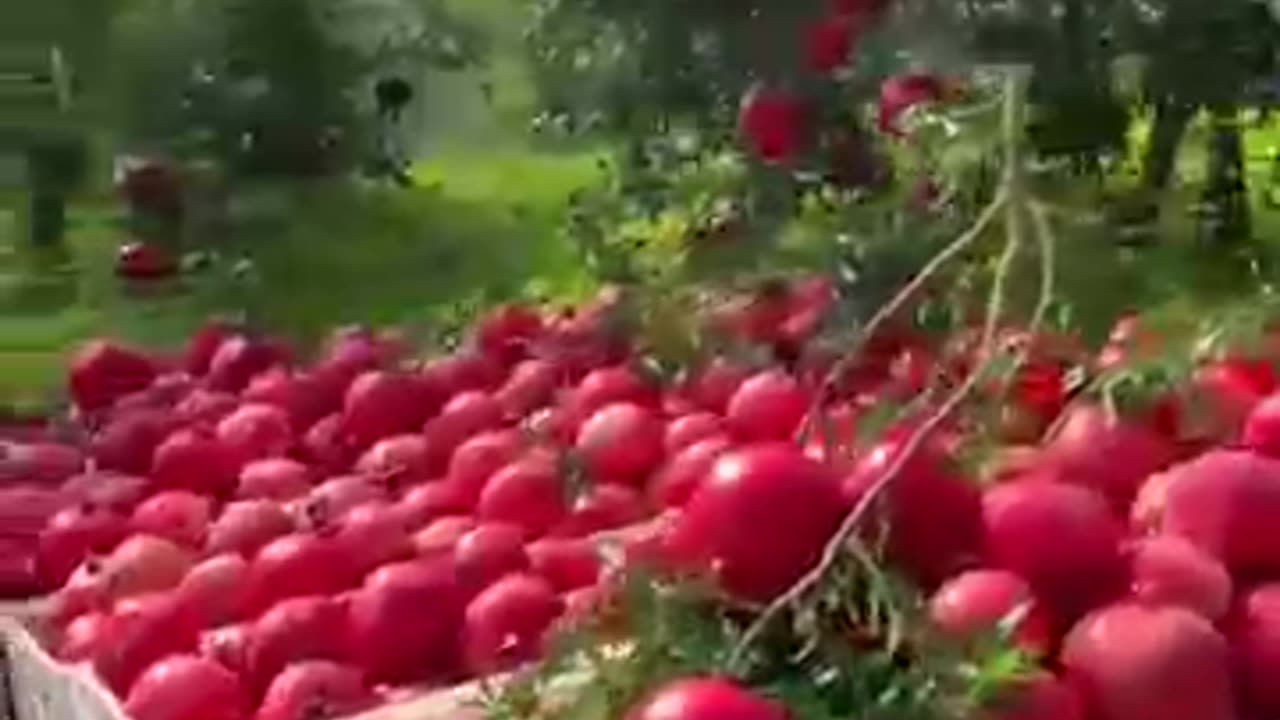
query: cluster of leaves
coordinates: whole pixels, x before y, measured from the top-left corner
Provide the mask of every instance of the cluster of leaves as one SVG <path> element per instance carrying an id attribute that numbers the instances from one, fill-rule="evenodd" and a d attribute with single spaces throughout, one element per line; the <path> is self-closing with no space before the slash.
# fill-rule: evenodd
<path id="1" fill-rule="evenodd" d="M 482 699 L 490 720 L 522 720 L 544 717 L 578 720 L 618 718 L 664 682 L 688 676 L 737 674 L 742 681 L 783 702 L 798 719 L 831 720 L 854 717 L 872 720 L 946 720 L 998 701 L 1006 690 L 1024 679 L 1032 664 L 1021 652 L 1010 648 L 1006 629 L 959 647 L 921 630 L 921 601 L 915 589 L 884 571 L 878 560 L 852 552 L 817 599 L 794 612 L 755 647 L 745 668 L 727 668 L 728 657 L 753 615 L 750 608 L 733 607 L 698 582 L 661 580 L 641 570 L 627 576 L 611 610 L 559 636 L 546 662 L 491 690 Z"/>
<path id="2" fill-rule="evenodd" d="M 457 69 L 478 60 L 483 47 L 477 31 L 457 21 L 435 0 L 407 0 L 378 4 L 357 0 L 219 0 L 212 2 L 161 7 L 147 2 L 136 3 L 117 17 L 118 115 L 124 141 L 146 151 L 215 161 L 236 176 L 313 175 L 347 170 L 366 162 L 377 149 L 382 123 L 374 87 L 389 73 L 416 82 L 428 68 Z"/>

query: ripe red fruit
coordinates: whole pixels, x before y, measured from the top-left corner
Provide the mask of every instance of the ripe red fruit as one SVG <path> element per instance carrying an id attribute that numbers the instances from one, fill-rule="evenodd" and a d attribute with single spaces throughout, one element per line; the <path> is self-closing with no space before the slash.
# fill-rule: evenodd
<path id="1" fill-rule="evenodd" d="M 90 611 L 80 615 L 66 625 L 57 641 L 54 653 L 57 659 L 70 663 L 76 663 L 90 659 L 95 651 L 107 641 L 107 634 L 111 629 L 110 616 L 107 612 Z"/>
<path id="2" fill-rule="evenodd" d="M 1280 585 L 1271 583 L 1259 586 L 1243 596 L 1230 626 L 1230 637 L 1236 661 L 1236 676 L 1247 709 L 1253 717 L 1275 717 L 1280 711 L 1280 690 L 1275 681 L 1276 673 L 1280 671 Z"/>
<path id="3" fill-rule="evenodd" d="M 151 410 L 139 410 L 117 416 L 93 436 L 91 453 L 98 467 L 130 474 L 145 475 L 151 468 L 154 451 L 170 431 L 171 425 L 169 418 L 159 411 Z"/>
<path id="4" fill-rule="evenodd" d="M 808 394 L 793 377 L 780 370 L 769 370 L 757 374 L 743 382 L 729 403 L 726 416 L 727 424 L 736 437 L 748 442 L 782 440 L 789 440 L 803 421 L 808 410 L 810 399 Z"/>
<path id="5" fill-rule="evenodd" d="M 546 538 L 530 543 L 525 549 L 533 571 L 551 583 L 558 592 L 563 593 L 596 585 L 600 577 L 603 563 L 599 551 L 590 539 L 583 538 Z"/>
<path id="6" fill-rule="evenodd" d="M 609 484 L 593 486 L 575 499 L 565 518 L 553 528 L 552 534 L 561 537 L 585 537 L 638 523 L 646 517 L 646 511 L 642 496 L 638 491 L 628 486 Z"/>
<path id="7" fill-rule="evenodd" d="M 725 430 L 723 420 L 716 414 L 709 412 L 693 412 L 671 420 L 666 429 L 664 439 L 664 448 L 667 453 L 673 455 L 688 447 L 706 439 L 722 435 Z"/>
<path id="8" fill-rule="evenodd" d="M 973 570 L 961 574 L 945 582 L 933 596 L 930 602 L 930 618 L 937 627 L 950 636 L 962 639 L 980 637 L 994 632 L 1001 623 L 1010 619 L 1015 612 L 1021 613 L 1011 635 L 1021 648 L 1038 656 L 1044 656 L 1051 650 L 1054 640 L 1050 619 L 1036 602 L 1029 584 L 1016 574 L 999 570 Z"/>
<path id="9" fill-rule="evenodd" d="M 212 391 L 201 388 L 197 388 L 175 405 L 172 412 L 175 423 L 181 426 L 193 426 L 211 430 L 223 418 L 235 410 L 239 404 L 238 398 L 231 393 Z"/>
<path id="10" fill-rule="evenodd" d="M 78 449 L 64 445 L 50 442 L 10 443 L 0 440 L 0 482 L 13 481 L 43 485 L 56 485 L 81 472 L 85 464 L 85 457 Z"/>
<path id="11" fill-rule="evenodd" d="M 385 479 L 398 485 L 413 485 L 430 479 L 434 473 L 432 466 L 433 451 L 427 439 L 418 434 L 402 434 L 381 440 L 375 444 L 358 459 L 354 469 L 359 473 Z"/>
<path id="12" fill-rule="evenodd" d="M 1237 357 L 1228 357 L 1210 363 L 1198 369 L 1193 376 L 1191 386 L 1196 398 L 1202 401 L 1199 409 L 1209 422 L 1208 435 L 1231 440 L 1237 435 L 1257 404 L 1277 388 L 1277 380 L 1274 368 L 1266 361 Z"/>
<path id="13" fill-rule="evenodd" d="M 657 407 L 660 402 L 660 393 L 656 387 L 625 366 L 615 366 L 595 370 L 586 375 L 565 399 L 564 406 L 567 416 L 568 430 L 575 435 L 579 425 L 601 408 L 614 403 L 630 403 L 645 407 Z"/>
<path id="14" fill-rule="evenodd" d="M 211 627 L 238 620 L 243 614 L 247 606 L 248 596 L 249 563 L 240 554 L 227 553 L 211 557 L 194 566 L 177 586 L 175 593 L 183 605 L 195 613 L 202 627 Z"/>
<path id="15" fill-rule="evenodd" d="M 1130 720 L 1134 718 L 1160 718 L 1164 720 L 1228 720 L 1235 719 L 1227 644 L 1209 622 L 1186 609 L 1173 607 L 1144 607 L 1132 604 L 1120 604 L 1101 609 L 1084 618 L 1067 636 L 1061 658 L 1067 680 L 1080 689 L 1093 717 L 1102 720 Z"/>
<path id="16" fill-rule="evenodd" d="M 555 364 L 543 359 L 536 358 L 522 361 L 513 367 L 506 381 L 493 395 L 503 409 L 506 416 L 511 418 L 522 417 L 537 409 L 544 407 L 552 401 L 559 382 L 560 371 Z"/>
<path id="17" fill-rule="evenodd" d="M 419 377 L 429 386 L 441 392 L 444 399 L 468 391 L 490 391 L 502 384 L 505 378 L 505 370 L 499 362 L 485 354 L 469 350 L 462 350 L 453 354 L 432 360 L 423 367 Z"/>
<path id="18" fill-rule="evenodd" d="M 202 632 L 197 640 L 197 650 L 201 656 L 213 660 L 241 677 L 247 668 L 247 651 L 254 624 L 247 622 L 222 626 Z"/>
<path id="19" fill-rule="evenodd" d="M 518 459 L 524 449 L 525 443 L 519 432 L 511 430 L 492 430 L 475 435 L 457 447 L 449 464 L 445 479 L 470 506 L 477 502 L 489 479 L 499 470 Z"/>
<path id="20" fill-rule="evenodd" d="M 507 364 L 519 360 L 527 355 L 544 328 L 542 317 L 534 308 L 516 304 L 509 304 L 496 307 L 478 320 L 476 330 L 476 343 L 483 352 Z"/>
<path id="21" fill-rule="evenodd" d="M 784 707 L 726 679 L 711 677 L 678 679 L 659 689 L 626 714 L 626 720 L 716 720 L 731 718 L 735 720 L 787 720 L 791 717 Z"/>
<path id="22" fill-rule="evenodd" d="M 848 61 L 854 38 L 855 25 L 850 17 L 838 14 L 821 18 L 806 28 L 805 35 L 805 49 L 806 61 L 809 69 L 819 73 L 829 73 L 841 67 Z"/>
<path id="23" fill-rule="evenodd" d="M 730 401 L 740 385 L 752 374 L 747 368 L 737 365 L 722 357 L 716 357 L 696 372 L 684 383 L 683 394 L 703 409 L 717 415 L 722 415 L 726 412 Z"/>
<path id="24" fill-rule="evenodd" d="M 168 540 L 148 535 L 134 535 L 121 543 L 102 563 L 98 574 L 109 597 L 120 599 L 142 594 L 167 590 L 177 585 L 190 569 L 194 561 L 192 551 Z"/>
<path id="25" fill-rule="evenodd" d="M 62 498 L 57 490 L 21 485 L 0 488 L 0 527 L 5 528 L 0 534 L 18 540 L 25 545 L 32 545 L 52 517 L 61 510 L 64 504 Z"/>
<path id="26" fill-rule="evenodd" d="M 241 394 L 243 402 L 273 405 L 285 411 L 293 427 L 307 428 L 326 415 L 339 409 L 347 384 L 347 378 L 339 376 L 295 372 L 283 367 L 276 367 L 257 374 Z"/>
<path id="27" fill-rule="evenodd" d="M 914 107 L 940 100 L 945 94 L 943 82 L 935 75 L 924 73 L 907 73 L 889 77 L 881 85 L 878 115 L 879 128 L 887 134 L 899 136 L 905 134 L 899 124 L 902 115 Z"/>
<path id="28" fill-rule="evenodd" d="M 121 513 L 128 513 L 147 496 L 152 484 L 148 478 L 107 471 L 101 472 L 88 472 L 68 478 L 60 487 L 60 495 L 69 503 L 87 504 L 102 509 L 107 509 Z M 2 499 L 0 504 L 6 504 Z"/>
<path id="29" fill-rule="evenodd" d="M 452 515 L 438 518 L 414 535 L 412 540 L 416 553 L 424 559 L 433 559 L 445 556 L 451 557 L 459 540 L 479 524 L 474 518 L 464 515 Z"/>
<path id="30" fill-rule="evenodd" d="M 530 539 L 543 535 L 562 519 L 567 511 L 566 491 L 554 461 L 542 454 L 531 453 L 494 473 L 485 486 L 476 508 L 476 516 L 483 521 L 508 523 L 520 527 Z"/>
<path id="31" fill-rule="evenodd" d="M 981 495 L 977 485 L 947 469 L 945 458 L 936 439 L 931 438 L 908 461 L 880 498 L 881 505 L 867 528 L 868 539 L 886 533 L 888 554 L 919 583 L 931 587 L 972 563 L 981 554 L 982 534 Z M 890 430 L 881 442 L 862 453 L 843 482 L 843 492 L 850 506 L 855 506 L 898 460 L 915 428 L 909 424 Z"/>
<path id="32" fill-rule="evenodd" d="M 262 548 L 252 562 L 250 576 L 250 610 L 262 610 L 283 599 L 312 594 L 322 595 L 336 593 L 349 587 L 356 578 L 356 568 L 344 545 L 328 534 L 297 533 L 276 539 Z"/>
<path id="33" fill-rule="evenodd" d="M 524 546 L 524 534 L 518 526 L 500 523 L 483 523 L 460 537 L 454 547 L 453 560 L 460 583 L 473 596 L 497 580 L 511 573 L 526 570 L 530 567 L 530 561 Z"/>
<path id="34" fill-rule="evenodd" d="M 194 647 L 198 632 L 198 624 L 195 617 L 182 606 L 174 595 L 166 593 L 152 593 L 126 599 L 117 604 L 107 621 L 107 627 L 88 657 L 98 677 L 118 695 L 123 695 L 138 676 L 152 663 L 172 654 L 186 651 Z"/>
<path id="35" fill-rule="evenodd" d="M 344 399 L 342 415 L 342 434 L 350 439 L 358 448 L 365 448 L 384 438 L 417 430 L 428 415 L 434 412 L 433 401 L 422 382 L 409 375 L 391 372 L 371 371 L 358 376 L 348 389 Z"/>
<path id="36" fill-rule="evenodd" d="M 1142 483 L 1149 475 L 1165 468 L 1175 460 L 1175 448 L 1165 439 L 1146 427 L 1112 415 L 1102 407 L 1094 405 L 1082 405 L 1072 408 L 1058 431 L 1049 442 L 1039 470 L 1058 480 L 1090 487 L 1104 494 L 1116 509 L 1123 511 L 1129 507 Z"/>
<path id="37" fill-rule="evenodd" d="M 142 674 L 130 689 L 123 709 L 132 720 L 241 720 L 246 717 L 245 700 L 238 677 L 226 668 L 211 660 L 192 655 L 177 655 L 155 663 Z"/>
<path id="38" fill-rule="evenodd" d="M 579 430 L 575 448 L 586 470 L 597 483 L 643 484 L 651 472 L 661 463 L 664 454 L 663 445 L 664 427 L 662 422 L 651 410 L 631 403 L 616 403 L 604 407 L 590 416 Z"/>
<path id="39" fill-rule="evenodd" d="M 492 584 L 468 603 L 465 611 L 463 637 L 465 657 L 468 668 L 476 674 L 488 674 L 511 668 L 537 658 L 542 652 L 545 636 L 563 610 L 563 603 L 549 583 L 540 577 L 528 574 L 511 574 Z"/>
<path id="40" fill-rule="evenodd" d="M 178 271 L 178 263 L 169 250 L 155 242 L 135 241 L 122 244 L 117 249 L 114 270 L 116 276 L 129 280 L 149 280 L 170 277 Z"/>
<path id="41" fill-rule="evenodd" d="M 318 421 L 308 429 L 303 437 L 300 449 L 303 457 L 314 467 L 331 472 L 340 472 L 348 469 L 359 453 L 354 443 L 343 437 L 343 419 L 339 412 L 327 416 Z"/>
<path id="42" fill-rule="evenodd" d="M 246 404 L 221 420 L 216 428 L 217 437 L 234 455 L 243 464 L 257 459 L 284 456 L 293 445 L 293 431 L 287 414 L 277 406 L 262 404 Z"/>
<path id="43" fill-rule="evenodd" d="M 1008 689 L 980 716 L 981 720 L 1086 720 L 1088 716 L 1080 695 L 1072 686 L 1045 672 Z"/>
<path id="44" fill-rule="evenodd" d="M 722 455 L 674 524 L 672 541 L 678 563 L 696 572 L 713 575 L 726 591 L 750 600 L 767 601 L 786 589 L 815 564 L 845 514 L 838 481 L 826 468 L 810 460 L 790 445 L 766 444 L 747 447 Z"/>
<path id="45" fill-rule="evenodd" d="M 376 501 L 359 505 L 343 515 L 338 524 L 337 541 L 344 546 L 344 552 L 355 572 L 361 575 L 384 563 L 409 557 L 413 554 L 408 515 L 397 505 L 382 501 Z"/>
<path id="46" fill-rule="evenodd" d="M 430 460 L 432 473 L 446 470 L 457 447 L 475 434 L 500 427 L 503 420 L 503 411 L 492 395 L 481 391 L 467 391 L 457 395 L 447 403 L 440 413 L 425 424 L 423 431 L 431 455 Z"/>
<path id="47" fill-rule="evenodd" d="M 1255 406 L 1245 422 L 1242 439 L 1245 446 L 1270 457 L 1280 458 L 1280 393 L 1268 396 Z"/>
<path id="48" fill-rule="evenodd" d="M 387 566 L 370 575 L 363 587 L 354 593 L 350 602 L 346 631 L 347 654 L 375 681 L 397 683 L 444 679 L 455 675 L 458 668 L 458 629 L 461 623 L 464 600 L 463 592 L 450 564 L 419 560 Z"/>
<path id="49" fill-rule="evenodd" d="M 268 340 L 252 339 L 242 335 L 233 335 L 222 342 L 211 359 L 205 382 L 210 389 L 227 392 L 237 393 L 243 390 L 254 376 L 276 365 L 287 364 L 290 355 L 283 346 Z"/>
<path id="50" fill-rule="evenodd" d="M 151 465 L 151 476 L 158 487 L 179 490 L 186 490 L 217 497 L 225 497 L 234 489 L 239 465 L 235 453 L 210 433 L 195 430 L 185 429 L 171 434 L 156 448 Z"/>
<path id="51" fill-rule="evenodd" d="M 147 388 L 158 372 L 152 360 L 140 351 L 105 340 L 93 340 L 81 347 L 71 361 L 68 373 L 68 382 L 72 398 L 77 406 L 83 410 L 93 412 L 107 408 L 124 395 Z"/>
<path id="52" fill-rule="evenodd" d="M 311 471 L 307 466 L 295 460 L 281 457 L 275 457 L 251 461 L 240 471 L 236 492 L 236 497 L 243 500 L 264 500 L 289 501 L 307 494 L 311 487 L 313 479 Z"/>
<path id="53" fill-rule="evenodd" d="M 388 500 L 390 496 L 388 485 L 376 479 L 360 475 L 344 475 L 329 479 L 313 489 L 302 503 L 303 510 L 314 524 L 324 525 L 336 520 L 356 507 L 367 503 Z"/>
<path id="54" fill-rule="evenodd" d="M 1057 614 L 1070 618 L 1113 596 L 1124 576 L 1120 550 L 1121 530 L 1101 495 L 1084 487 L 1039 481 L 1022 481 L 998 486 L 986 493 L 982 504 L 987 537 L 987 558 L 996 566 L 1016 573 L 1028 581 L 1038 596 Z"/>
<path id="55" fill-rule="evenodd" d="M 294 529 L 294 522 L 285 509 L 276 503 L 265 500 L 239 501 L 228 505 L 210 527 L 206 540 L 206 550 L 213 554 L 233 552 L 250 558 L 262 547 L 275 539 L 291 533 Z"/>
<path id="56" fill-rule="evenodd" d="M 181 367 L 188 373 L 198 377 L 206 373 L 215 354 L 224 341 L 234 333 L 234 327 L 228 323 L 216 319 L 212 319 L 205 322 L 193 332 L 187 341 L 183 350 Z"/>
<path id="57" fill-rule="evenodd" d="M 732 447 L 731 441 L 724 437 L 715 437 L 695 443 L 671 457 L 656 476 L 650 487 L 650 498 L 655 506 L 663 508 L 681 507 L 695 492 L 718 458 Z"/>
<path id="58" fill-rule="evenodd" d="M 212 503 L 206 497 L 182 490 L 173 490 L 159 493 L 140 504 L 133 512 L 130 521 L 135 531 L 167 539 L 179 544 L 195 548 L 202 547 L 213 513 Z"/>
<path id="59" fill-rule="evenodd" d="M 91 555 L 109 552 L 124 538 L 128 531 L 128 523 L 125 517 L 113 511 L 90 505 L 69 508 L 54 515 L 39 536 L 37 556 L 39 576 L 46 587 L 53 588 L 63 585 L 76 567 Z"/>
<path id="60" fill-rule="evenodd" d="M 858 19 L 873 19 L 883 13 L 891 4 L 893 0 L 831 0 L 830 4 L 834 13 L 848 16 Z"/>
<path id="61" fill-rule="evenodd" d="M 754 154 L 766 162 L 784 163 L 793 159 L 800 151 L 806 138 L 808 119 L 808 109 L 801 99 L 786 89 L 761 85 L 752 87 L 743 97 L 738 116 L 738 130 Z"/>
<path id="62" fill-rule="evenodd" d="M 345 665 L 323 660 L 312 660 L 293 664 L 280 673 L 272 682 L 256 715 L 256 720 L 307 720 L 342 717 L 367 709 L 377 700 L 359 670 Z"/>
<path id="63" fill-rule="evenodd" d="M 1245 451 L 1213 450 L 1150 479 L 1151 491 L 1144 490 L 1144 513 L 1163 533 L 1184 537 L 1223 562 L 1236 575 L 1266 575 L 1280 570 L 1280 536 L 1274 532 L 1274 520 L 1280 512 L 1280 462 Z"/>
<path id="64" fill-rule="evenodd" d="M 404 349 L 402 339 L 396 336 L 395 331 L 379 333 L 362 326 L 348 326 L 336 329 L 327 340 L 315 365 L 315 370 L 322 375 L 343 377 L 350 381 L 362 372 L 381 368 L 390 364 L 400 356 Z"/>
<path id="65" fill-rule="evenodd" d="M 399 504 L 409 527 L 415 530 L 425 527 L 429 523 L 443 516 L 467 512 L 472 505 L 451 483 L 436 481 L 414 487 L 404 495 Z"/>
<path id="66" fill-rule="evenodd" d="M 1214 623 L 1226 615 L 1232 596 L 1232 579 L 1220 561 L 1184 539 L 1174 536 L 1158 536 L 1136 540 L 1126 547 L 1126 556 L 1129 564 L 1130 592 L 1135 599 L 1150 605 L 1178 605 L 1198 613 Z"/>
<path id="67" fill-rule="evenodd" d="M 245 678 L 249 687 L 257 693 L 262 692 L 281 669 L 294 662 L 313 659 L 340 659 L 344 650 L 343 632 L 347 610 L 343 603 L 330 597 L 314 596 L 302 596 L 283 600 L 272 607 L 253 624 L 246 649 L 246 665 Z"/>

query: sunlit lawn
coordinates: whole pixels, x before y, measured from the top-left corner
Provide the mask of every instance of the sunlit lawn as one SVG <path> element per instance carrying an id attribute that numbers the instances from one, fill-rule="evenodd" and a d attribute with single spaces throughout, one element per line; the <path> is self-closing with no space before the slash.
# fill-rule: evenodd
<path id="1" fill-rule="evenodd" d="M 58 386 L 64 352 L 89 335 L 108 334 L 155 346 L 172 345 L 209 313 L 249 311 L 250 321 L 305 342 L 337 323 L 360 322 L 424 327 L 443 309 L 455 304 L 518 295 L 536 278 L 539 288 L 572 293 L 585 283 L 575 251 L 557 232 L 563 207 L 572 190 L 589 184 L 598 171 L 594 152 L 538 153 L 525 150 L 491 150 L 433 157 L 416 168 L 418 187 L 409 190 L 363 187 L 334 182 L 301 187 L 257 189 L 250 198 L 256 207 L 243 210 L 240 229 L 216 248 L 226 261 L 192 276 L 180 287 L 157 289 L 146 296 L 126 290 L 111 274 L 112 256 L 123 234 L 107 209 L 83 208 L 77 213 L 70 236 L 71 269 L 32 271 L 32 261 L 15 253 L 17 229 L 12 223 L 0 224 L 0 327 L 0 402 L 40 403 Z M 254 260 L 255 275 L 247 280 L 233 280 L 228 266 L 243 253 Z"/>

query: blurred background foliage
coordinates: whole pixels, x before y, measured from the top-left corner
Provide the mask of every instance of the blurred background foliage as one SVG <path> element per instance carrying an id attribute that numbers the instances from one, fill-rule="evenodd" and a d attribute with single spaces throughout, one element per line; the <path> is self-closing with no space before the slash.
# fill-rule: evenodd
<path id="1" fill-rule="evenodd" d="M 984 87 L 971 70 L 1009 61 L 1034 66 L 1032 138 L 1045 171 L 1038 179 L 1072 216 L 1060 229 L 1073 248 L 1059 269 L 1085 323 L 1122 305 L 1163 301 L 1194 286 L 1219 295 L 1263 284 L 1276 247 L 1273 188 L 1276 171 L 1276 15 L 1263 0 L 787 0 L 77 0 L 46 0 L 6 14 L 0 47 L 58 44 L 75 68 L 76 124 L 90 149 L 87 180 L 68 220 L 68 244 L 52 257 L 23 247 L 21 186 L 0 188 L 0 401 L 52 386 L 61 354 L 77 339 L 105 331 L 148 343 L 172 343 L 209 311 L 246 313 L 305 342 L 333 323 L 360 321 L 430 325 L 482 302 L 520 295 L 573 298 L 602 282 L 633 282 L 674 297 L 705 283 L 752 284 L 795 267 L 833 271 L 859 315 L 972 218 L 994 167 Z M 176 282 L 139 290 L 111 275 L 116 247 L 137 232 L 111 182 L 114 159 L 125 154 L 160 159 L 181 168 L 191 208 L 167 241 L 194 262 Z M 792 162 L 770 164 L 743 152 L 737 127 L 743 96 L 759 87 L 784 89 L 812 107 L 812 134 Z M 972 116 L 922 115 L 914 143 L 883 135 L 877 128 L 876 103 L 882 80 L 905 70 L 968 78 L 958 105 Z M 854 34 L 847 58 L 816 70 L 812 46 L 836 7 L 878 14 L 884 19 Z M 378 87 L 390 77 L 406 81 L 411 97 L 394 114 L 379 105 Z"/>

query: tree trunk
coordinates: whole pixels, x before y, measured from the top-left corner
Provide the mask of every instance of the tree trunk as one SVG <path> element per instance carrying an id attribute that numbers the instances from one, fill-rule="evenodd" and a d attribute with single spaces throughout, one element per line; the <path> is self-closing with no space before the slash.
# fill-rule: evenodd
<path id="1" fill-rule="evenodd" d="M 1207 163 L 1206 182 L 1202 197 L 1210 242 L 1217 243 L 1237 242 L 1248 238 L 1251 231 L 1251 222 L 1243 146 L 1236 107 L 1232 105 L 1220 105 L 1212 108 L 1212 134 Z"/>
<path id="2" fill-rule="evenodd" d="M 1157 195 L 1167 189 L 1175 164 L 1178 150 L 1194 112 L 1194 107 L 1175 99 L 1163 99 L 1156 104 L 1155 117 L 1146 153 L 1143 161 L 1142 178 L 1142 189 L 1150 195 Z"/>

